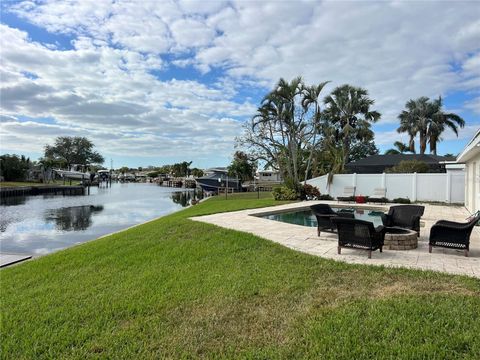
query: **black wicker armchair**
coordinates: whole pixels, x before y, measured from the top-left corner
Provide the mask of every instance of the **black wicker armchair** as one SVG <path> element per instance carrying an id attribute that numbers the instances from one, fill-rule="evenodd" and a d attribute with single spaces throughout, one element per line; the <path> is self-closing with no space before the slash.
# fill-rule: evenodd
<path id="1" fill-rule="evenodd" d="M 381 215 L 382 219 L 383 225 L 387 227 L 399 227 L 413 230 L 417 232 L 417 236 L 421 235 L 420 234 L 420 219 L 424 212 L 424 206 L 416 205 L 398 205 L 390 207 L 388 214 Z"/>
<path id="2" fill-rule="evenodd" d="M 354 218 L 354 213 L 349 213 L 338 211 L 340 212 L 336 212 L 327 204 L 318 204 L 316 205 L 312 205 L 310 208 L 312 212 L 316 217 L 317 221 L 317 234 L 319 237 L 322 231 L 327 232 L 335 232 L 337 227 L 332 223 L 331 218 L 340 216 L 343 217 Z"/>
<path id="3" fill-rule="evenodd" d="M 471 232 L 476 224 L 480 219 L 480 212 L 477 213 L 471 220 L 465 223 L 461 223 L 444 220 L 440 220 L 433 225 L 430 232 L 429 245 L 429 252 L 431 253 L 433 247 L 440 247 L 464 250 L 465 257 L 468 257 Z"/>
<path id="4" fill-rule="evenodd" d="M 341 254 L 341 247 L 368 250 L 368 258 L 371 258 L 371 252 L 379 249 L 381 253 L 384 244 L 385 230 L 385 226 L 379 226 L 375 228 L 372 222 L 365 221 L 356 219 L 352 219 L 340 217 L 332 218 L 332 222 L 336 225 L 338 233 L 338 254 Z"/>

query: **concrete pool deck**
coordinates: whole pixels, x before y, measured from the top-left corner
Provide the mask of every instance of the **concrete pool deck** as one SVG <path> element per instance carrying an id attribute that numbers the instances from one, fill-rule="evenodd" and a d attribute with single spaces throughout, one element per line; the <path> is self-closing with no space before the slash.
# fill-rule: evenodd
<path id="1" fill-rule="evenodd" d="M 377 251 L 372 253 L 372 258 L 368 259 L 366 251 L 351 249 L 342 249 L 342 254 L 337 255 L 337 236 L 333 234 L 322 233 L 321 237 L 317 237 L 317 228 L 291 224 L 258 217 L 258 215 L 306 209 L 311 205 L 318 203 L 327 203 L 333 206 L 352 207 L 351 203 L 339 203 L 335 201 L 310 201 L 269 207 L 215 214 L 190 218 L 193 220 L 213 224 L 221 227 L 250 233 L 283 245 L 292 249 L 325 258 L 357 264 L 380 265 L 391 267 L 400 267 L 443 272 L 447 273 L 465 275 L 480 278 L 480 227 L 474 227 L 470 240 L 470 250 L 469 257 L 465 257 L 463 251 L 443 248 L 434 248 L 432 255 L 428 251 L 428 238 L 431 226 L 440 219 L 462 222 L 470 215 L 463 206 L 448 206 L 425 204 L 425 213 L 421 220 L 423 224 L 418 241 L 418 248 L 411 250 L 385 250 L 381 253 Z M 368 209 L 379 208 L 386 210 L 393 204 L 385 205 L 363 205 L 355 204 L 355 207 Z"/>

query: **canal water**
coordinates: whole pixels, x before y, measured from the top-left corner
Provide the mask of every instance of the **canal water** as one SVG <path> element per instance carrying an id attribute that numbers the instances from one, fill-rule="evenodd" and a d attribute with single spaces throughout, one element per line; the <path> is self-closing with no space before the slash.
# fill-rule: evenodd
<path id="1" fill-rule="evenodd" d="M 155 184 L 133 183 L 113 183 L 111 187 L 105 188 L 92 187 L 89 195 L 70 196 L 46 195 L 1 198 L 0 211 L 0 252 L 9 253 L 40 255 L 46 254 L 78 244 L 179 210 L 188 205 L 193 195 L 193 191 L 161 187 Z"/>

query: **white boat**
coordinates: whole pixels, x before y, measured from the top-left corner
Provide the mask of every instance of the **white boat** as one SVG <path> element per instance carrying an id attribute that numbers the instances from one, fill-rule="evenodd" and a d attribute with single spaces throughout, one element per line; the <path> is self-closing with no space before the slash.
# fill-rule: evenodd
<path id="1" fill-rule="evenodd" d="M 90 177 L 91 174 L 88 171 L 84 172 L 77 170 L 80 167 L 84 167 L 80 165 L 73 165 L 70 170 L 54 169 L 53 170 L 63 178 L 77 180 L 91 180 Z"/>

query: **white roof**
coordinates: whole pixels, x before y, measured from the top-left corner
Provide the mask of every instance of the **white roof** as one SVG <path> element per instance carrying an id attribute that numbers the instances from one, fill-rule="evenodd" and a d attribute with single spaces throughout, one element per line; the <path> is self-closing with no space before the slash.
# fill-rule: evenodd
<path id="1" fill-rule="evenodd" d="M 457 158 L 457 162 L 463 162 L 467 161 L 473 157 L 478 154 L 480 154 L 480 128 L 479 128 L 474 136 L 464 149 L 458 156 Z"/>

